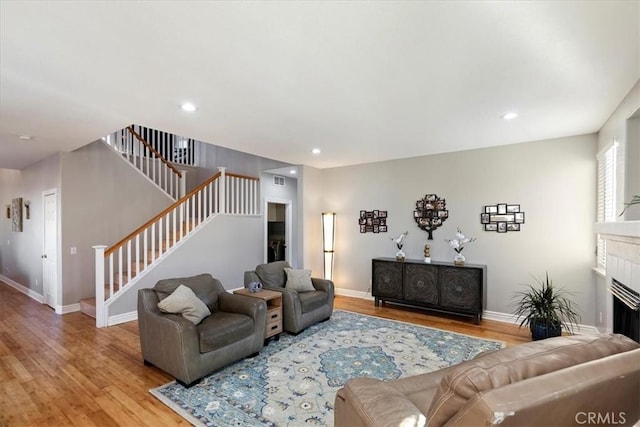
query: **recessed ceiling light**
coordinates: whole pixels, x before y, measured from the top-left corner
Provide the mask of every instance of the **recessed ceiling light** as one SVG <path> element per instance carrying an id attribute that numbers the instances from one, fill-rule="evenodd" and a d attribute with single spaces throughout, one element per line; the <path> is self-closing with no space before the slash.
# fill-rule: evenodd
<path id="1" fill-rule="evenodd" d="M 33 138 L 32 136 L 28 135 L 19 135 L 19 139 L 22 140 L 32 140 Z"/>
<path id="2" fill-rule="evenodd" d="M 312 151 L 312 153 L 318 155 L 316 154 L 320 154 L 321 150 L 318 148 L 314 148 Z"/>
<path id="3" fill-rule="evenodd" d="M 196 111 L 196 106 L 193 104 L 188 102 L 181 104 L 181 109 L 188 112 L 192 112 Z"/>
<path id="4" fill-rule="evenodd" d="M 518 114 L 514 112 L 508 112 L 501 116 L 502 119 L 506 120 L 510 120 L 514 119 L 518 117 Z"/>
<path id="5" fill-rule="evenodd" d="M 291 171 L 290 169 L 290 174 L 296 174 L 296 170 L 292 169 Z"/>

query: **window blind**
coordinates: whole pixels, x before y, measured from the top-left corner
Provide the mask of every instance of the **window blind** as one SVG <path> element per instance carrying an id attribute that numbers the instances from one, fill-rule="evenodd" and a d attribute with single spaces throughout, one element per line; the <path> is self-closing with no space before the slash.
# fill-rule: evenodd
<path id="1" fill-rule="evenodd" d="M 597 222 L 612 222 L 616 220 L 616 171 L 617 149 L 617 142 L 614 141 L 611 145 L 600 152 L 597 157 L 598 176 L 597 191 Z M 598 236 L 596 262 L 597 267 L 606 267 L 606 241 L 602 239 Z"/>

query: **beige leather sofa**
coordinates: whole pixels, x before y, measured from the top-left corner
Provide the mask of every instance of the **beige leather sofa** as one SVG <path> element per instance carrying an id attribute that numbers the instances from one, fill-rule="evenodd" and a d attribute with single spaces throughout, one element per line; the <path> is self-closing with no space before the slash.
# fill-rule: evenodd
<path id="1" fill-rule="evenodd" d="M 551 426 L 632 425 L 640 419 L 640 345 L 625 336 L 610 334 L 559 337 L 520 345 L 496 351 L 483 353 L 470 361 L 439 371 L 387 382 L 369 378 L 357 378 L 349 381 L 338 391 L 335 402 L 335 426 L 365 426 Z"/>

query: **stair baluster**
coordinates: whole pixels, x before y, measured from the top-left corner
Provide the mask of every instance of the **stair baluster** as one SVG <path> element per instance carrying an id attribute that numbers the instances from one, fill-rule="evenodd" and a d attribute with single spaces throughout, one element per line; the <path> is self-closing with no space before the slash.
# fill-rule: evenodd
<path id="1" fill-rule="evenodd" d="M 164 259 L 175 247 L 178 243 L 218 214 L 253 215 L 258 214 L 258 178 L 229 173 L 221 166 L 219 172 L 113 246 L 106 250 L 106 246 L 94 246 L 96 258 L 96 327 L 108 326 L 108 307 L 152 268 Z"/>

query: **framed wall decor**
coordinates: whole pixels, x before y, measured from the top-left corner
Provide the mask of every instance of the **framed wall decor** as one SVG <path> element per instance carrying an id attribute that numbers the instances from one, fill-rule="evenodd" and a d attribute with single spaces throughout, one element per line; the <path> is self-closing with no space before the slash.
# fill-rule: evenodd
<path id="1" fill-rule="evenodd" d="M 364 210 L 360 210 L 360 214 L 358 219 L 358 223 L 360 228 L 360 233 L 364 233 L 371 232 L 376 233 L 387 232 L 387 211 L 377 210 L 368 211 Z"/>
<path id="2" fill-rule="evenodd" d="M 22 204 L 23 200 L 20 196 L 20 198 L 16 198 L 12 200 L 11 211 L 12 231 L 17 232 L 23 232 Z"/>
<path id="3" fill-rule="evenodd" d="M 413 212 L 414 219 L 418 227 L 428 233 L 428 240 L 433 240 L 432 234 L 434 230 L 441 226 L 443 222 L 447 219 L 449 214 L 446 208 L 446 200 L 439 197 L 435 194 L 426 194 L 423 198 L 416 201 L 416 208 Z"/>
<path id="4" fill-rule="evenodd" d="M 500 233 L 505 233 L 509 231 L 521 231 L 521 224 L 524 224 L 525 213 L 520 211 L 520 204 L 512 204 L 500 203 L 500 204 L 484 206 L 484 212 L 481 212 L 480 217 L 480 222 L 484 227 L 484 231 L 492 231 Z"/>

